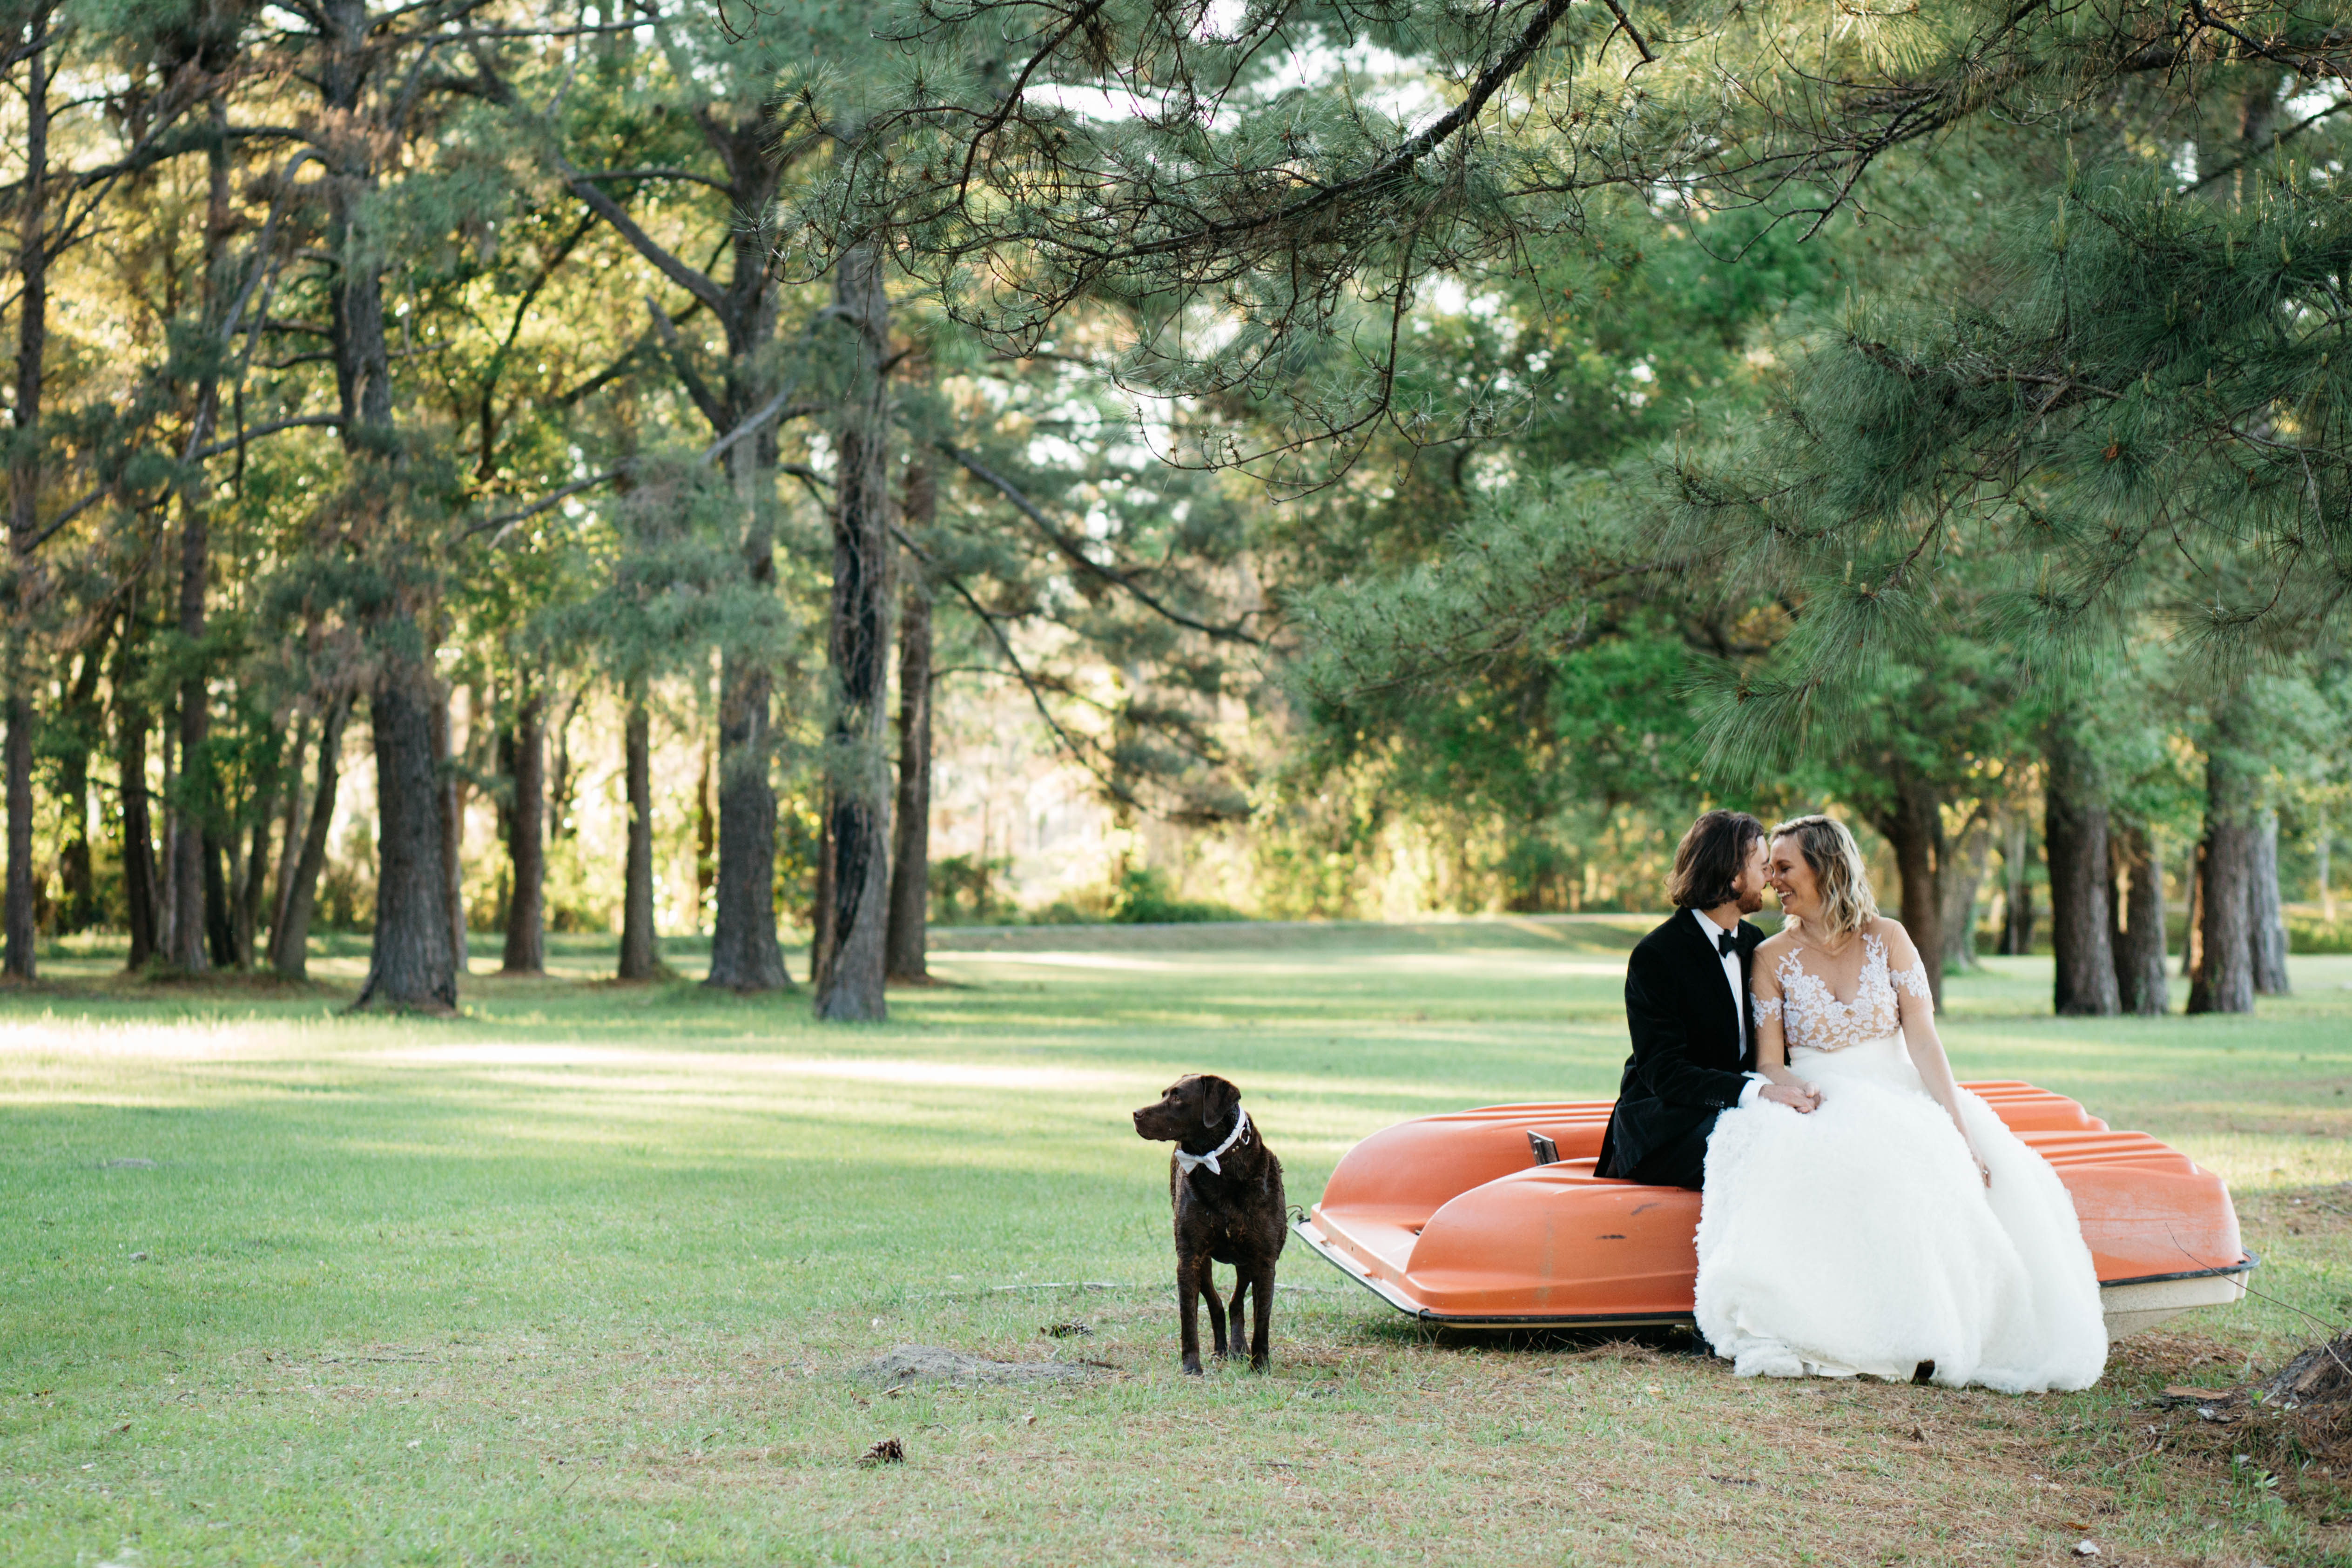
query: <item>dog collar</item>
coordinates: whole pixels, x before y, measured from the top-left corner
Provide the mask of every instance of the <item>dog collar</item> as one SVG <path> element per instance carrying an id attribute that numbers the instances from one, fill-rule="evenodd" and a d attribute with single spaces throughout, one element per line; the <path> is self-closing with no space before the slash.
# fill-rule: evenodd
<path id="1" fill-rule="evenodd" d="M 1213 1174 L 1222 1175 L 1219 1160 L 1221 1155 L 1230 1151 L 1243 1140 L 1250 1126 L 1245 1110 L 1237 1107 L 1235 1127 L 1217 1147 L 1205 1155 L 1196 1155 L 1186 1153 L 1180 1147 L 1175 1150 L 1174 1156 L 1181 1175 L 1189 1176 L 1196 1168 L 1204 1166 Z"/>

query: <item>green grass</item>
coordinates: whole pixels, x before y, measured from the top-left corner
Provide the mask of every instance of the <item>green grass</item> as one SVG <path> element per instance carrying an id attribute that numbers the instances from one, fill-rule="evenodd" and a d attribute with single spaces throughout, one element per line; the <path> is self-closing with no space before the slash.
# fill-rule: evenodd
<path id="1" fill-rule="evenodd" d="M 1164 1151 L 1135 1141 L 1124 1114 L 1188 1069 L 1235 1077 L 1306 1203 L 1354 1140 L 1402 1116 L 1489 1101 L 1611 1093 L 1624 1051 L 1618 965 L 1645 922 L 1610 916 L 1374 925 L 971 930 L 942 933 L 937 988 L 894 992 L 888 1026 L 819 1029 L 800 997 L 761 1000 L 597 983 L 610 944 L 559 938 L 554 979 L 468 978 L 454 1020 L 342 1017 L 365 956 L 356 938 L 324 945 L 314 988 L 120 981 L 97 948 L 45 954 L 43 985 L 0 998 L 0 1563 L 779 1563 L 2057 1561 L 2088 1530 L 2114 1562 L 2326 1563 L 2347 1545 L 2334 1478 L 2199 1426 L 2146 1405 L 2162 1383 L 2238 1378 L 2352 1313 L 2352 1233 L 2336 1212 L 2352 1175 L 2352 957 L 2294 959 L 2297 993 L 2242 1019 L 2060 1020 L 2046 1017 L 2047 960 L 1998 960 L 1951 983 L 1946 1030 L 1963 1076 L 2026 1076 L 2186 1148 L 2238 1192 L 2268 1297 L 2124 1347 L 2099 1389 L 2038 1400 L 1876 1385 L 1747 1384 L 1680 1348 L 1421 1336 L 1300 1249 L 1286 1254 L 1272 1375 L 1175 1373 Z M 1076 1387 L 881 1390 L 850 1374 L 899 1343 L 1105 1364 Z M 889 1435 L 906 1442 L 905 1466 L 859 1467 L 859 1451 Z"/>

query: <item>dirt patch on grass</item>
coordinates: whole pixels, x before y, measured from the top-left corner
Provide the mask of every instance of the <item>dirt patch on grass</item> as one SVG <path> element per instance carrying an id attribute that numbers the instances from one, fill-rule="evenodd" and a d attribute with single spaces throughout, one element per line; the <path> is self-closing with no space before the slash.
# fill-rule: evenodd
<path id="1" fill-rule="evenodd" d="M 2234 1198 L 2242 1228 L 2252 1242 L 2269 1235 L 2340 1239 L 2352 1235 L 2352 1184 L 2254 1192 Z"/>
<path id="2" fill-rule="evenodd" d="M 1094 1369 L 1083 1364 L 1062 1362 L 999 1361 L 939 1346 L 905 1343 L 862 1365 L 856 1375 L 860 1382 L 890 1386 L 916 1383 L 1030 1385 L 1085 1380 Z"/>
<path id="3" fill-rule="evenodd" d="M 1225 1367 L 1192 1380 L 1161 1363 L 1159 1323 L 1109 1337 L 1128 1372 L 1097 1380 L 1004 1381 L 954 1374 L 1007 1364 L 939 1347 L 899 1346 L 847 1385 L 780 1346 L 667 1350 L 656 1375 L 635 1357 L 523 1356 L 490 1346 L 449 1350 L 446 1366 L 374 1366 L 388 1396 L 481 1463 L 541 1475 L 571 1500 L 728 1510 L 740 1498 L 767 1497 L 858 1559 L 1196 1563 L 1240 1553 L 1301 1563 L 1392 1563 L 1431 1554 L 1456 1563 L 1620 1563 L 2073 1562 L 2078 1542 L 2096 1542 L 2102 1560 L 2168 1568 L 2294 1561 L 2235 1515 L 2189 1539 L 2166 1526 L 2182 1494 L 2228 1480 L 2210 1448 L 2134 1437 L 2134 1427 L 2180 1423 L 2137 1408 L 2146 1382 L 2243 1361 L 2221 1343 L 2186 1334 L 2124 1356 L 2116 1393 L 2027 1398 L 1874 1383 L 1741 1381 L 1714 1359 L 1615 1341 L 1551 1349 L 1361 1343 L 1336 1312 L 1297 1321 L 1270 1375 Z M 857 1456 L 891 1437 L 903 1440 L 905 1465 L 860 1466 Z M 919 1362 L 939 1375 L 906 1380 L 886 1399 L 871 1377 L 901 1377 Z"/>

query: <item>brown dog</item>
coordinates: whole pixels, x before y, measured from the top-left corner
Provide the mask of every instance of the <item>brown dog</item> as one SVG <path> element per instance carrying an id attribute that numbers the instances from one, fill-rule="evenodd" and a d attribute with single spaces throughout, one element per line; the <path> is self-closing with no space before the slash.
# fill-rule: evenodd
<path id="1" fill-rule="evenodd" d="M 1171 1175 L 1183 1371 L 1197 1375 L 1202 1372 L 1196 1316 L 1197 1301 L 1205 1295 L 1216 1355 L 1240 1354 L 1244 1300 L 1255 1310 L 1248 1354 L 1253 1371 L 1266 1368 L 1276 1261 L 1287 1237 L 1282 1167 L 1241 1109 L 1239 1089 L 1221 1077 L 1187 1074 L 1171 1086 L 1158 1103 L 1132 1113 L 1137 1132 L 1144 1140 L 1175 1142 Z M 1228 1320 L 1213 1282 L 1212 1261 L 1232 1263 L 1236 1276 Z"/>

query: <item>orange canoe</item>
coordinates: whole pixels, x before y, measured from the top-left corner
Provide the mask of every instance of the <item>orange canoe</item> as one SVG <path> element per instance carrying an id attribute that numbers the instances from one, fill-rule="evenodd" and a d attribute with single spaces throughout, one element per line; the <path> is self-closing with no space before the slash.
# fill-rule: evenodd
<path id="1" fill-rule="evenodd" d="M 1671 1324 L 1692 1322 L 1699 1194 L 1596 1176 L 1593 1169 L 1612 1102 L 1494 1106 L 1415 1119 L 1368 1137 L 1340 1160 L 1317 1206 L 1296 1225 L 1302 1241 L 1399 1310 L 1427 1321 L 1469 1326 Z M 2070 1190 L 2099 1275 L 2111 1337 L 2135 1333 L 2183 1311 L 2236 1301 L 2256 1260 L 2242 1249 L 2234 1210 L 2222 1180 L 2145 1133 L 2113 1131 L 2074 1101 L 2021 1082 L 1969 1082 L 2022 1140 L 2048 1159 Z"/>

